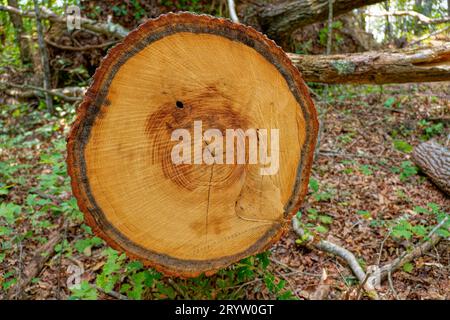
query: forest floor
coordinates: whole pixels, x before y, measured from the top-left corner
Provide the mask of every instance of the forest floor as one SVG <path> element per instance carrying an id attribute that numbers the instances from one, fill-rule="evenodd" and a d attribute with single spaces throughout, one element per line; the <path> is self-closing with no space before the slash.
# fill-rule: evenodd
<path id="1" fill-rule="evenodd" d="M 167 278 L 106 247 L 82 221 L 82 216 L 71 193 L 65 165 L 65 139 L 75 114 L 73 106 L 67 104 L 60 106 L 58 116 L 50 116 L 40 105 L 14 104 L 4 97 L 0 97 L 0 298 L 52 299 L 201 298 L 248 298 L 252 299 L 287 298 L 311 299 L 321 287 L 323 299 L 348 299 L 367 298 L 358 293 L 359 284 L 343 260 L 297 244 L 294 232 L 289 232 L 268 253 L 244 260 L 212 276 L 188 280 Z M 343 87 L 329 87 L 332 100 L 329 104 L 317 103 L 323 115 L 324 131 L 322 135 L 320 151 L 314 165 L 308 194 L 298 215 L 302 224 L 312 232 L 353 252 L 364 268 L 389 262 L 422 240 L 442 216 L 450 213 L 450 202 L 411 162 L 410 150 L 421 141 L 436 138 L 440 143 L 449 145 L 450 83 L 428 85 L 414 85 Z M 377 290 L 382 299 L 450 299 L 450 256 L 448 239 L 443 239 L 436 247 L 392 274 L 392 285 L 384 281 Z M 40 255 L 46 261 L 26 284 L 18 285 L 29 275 L 38 250 L 56 235 L 60 237 L 55 249 Z M 67 288 L 78 276 L 81 280 L 81 287 Z M 328 279 L 320 280 L 325 270 Z"/>

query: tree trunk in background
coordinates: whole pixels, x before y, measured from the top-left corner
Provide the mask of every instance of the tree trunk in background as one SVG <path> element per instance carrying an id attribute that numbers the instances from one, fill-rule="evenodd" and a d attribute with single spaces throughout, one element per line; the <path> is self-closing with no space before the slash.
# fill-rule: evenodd
<path id="1" fill-rule="evenodd" d="M 10 12 L 9 14 L 10 18 L 15 30 L 16 41 L 20 52 L 21 59 L 23 63 L 27 63 L 31 61 L 30 45 L 27 39 L 23 37 L 24 35 L 24 30 L 22 18 L 20 15 Z M 12 7 L 19 8 L 18 1 L 16 0 L 8 0 L 8 5 Z"/>
<path id="2" fill-rule="evenodd" d="M 44 90 L 50 90 L 50 80 L 51 76 L 49 64 L 48 55 L 46 44 L 44 40 L 44 32 L 40 16 L 40 10 L 38 4 L 38 0 L 34 0 L 34 10 L 36 18 L 36 23 L 38 40 L 38 44 L 41 57 L 42 66 L 43 72 L 43 86 Z M 53 102 L 52 98 L 48 92 L 44 92 L 47 107 L 50 112 L 53 112 Z"/>
<path id="3" fill-rule="evenodd" d="M 433 5 L 433 0 L 424 0 L 423 8 L 422 13 L 426 16 L 431 16 Z"/>
<path id="4" fill-rule="evenodd" d="M 289 0 L 273 2 L 269 0 L 246 0 L 240 7 L 240 11 L 243 16 L 241 20 L 246 24 L 250 24 L 256 27 L 287 49 L 289 43 L 290 35 L 298 28 L 309 25 L 313 23 L 326 20 L 328 15 L 328 0 L 320 0 L 298 1 Z M 333 7 L 335 17 L 342 14 L 367 5 L 378 3 L 384 0 L 335 0 Z"/>
<path id="5" fill-rule="evenodd" d="M 422 13 L 422 0 L 415 0 L 415 5 L 414 10 L 418 12 Z"/>
<path id="6" fill-rule="evenodd" d="M 450 0 L 447 0 L 447 16 L 450 16 Z"/>
<path id="7" fill-rule="evenodd" d="M 441 81 L 450 81 L 450 43 L 439 47 L 433 47 L 417 49 L 409 49 L 390 51 L 375 51 L 360 53 L 349 54 L 325 55 L 310 55 L 288 54 L 291 59 L 301 72 L 305 81 L 333 84 L 375 84 L 398 83 L 420 82 Z"/>
<path id="8" fill-rule="evenodd" d="M 450 151 L 442 146 L 433 141 L 429 141 L 420 144 L 415 149 L 413 153 L 413 160 L 430 179 L 444 192 L 448 195 L 450 195 Z"/>
<path id="9" fill-rule="evenodd" d="M 391 39 L 392 33 L 391 25 L 389 21 L 389 17 L 388 14 L 385 18 L 385 24 L 384 29 L 385 33 L 384 38 L 384 42 L 389 43 Z M 383 3 L 383 6 L 386 12 L 389 12 L 390 10 L 390 5 L 389 0 Z"/>

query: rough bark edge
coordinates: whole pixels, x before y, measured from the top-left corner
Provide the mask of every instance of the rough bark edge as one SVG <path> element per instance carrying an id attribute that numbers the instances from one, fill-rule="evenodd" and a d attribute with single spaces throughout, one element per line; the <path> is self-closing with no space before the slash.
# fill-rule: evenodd
<path id="1" fill-rule="evenodd" d="M 145 265 L 150 266 L 168 275 L 183 277 L 194 277 L 203 273 L 210 275 L 240 259 L 267 249 L 280 238 L 288 229 L 288 221 L 298 209 L 306 193 L 312 164 L 315 143 L 318 127 L 317 116 L 315 107 L 300 73 L 287 56 L 274 42 L 251 27 L 233 23 L 225 19 L 217 18 L 205 15 L 197 15 L 182 12 L 176 14 L 170 13 L 148 21 L 141 25 L 133 31 L 119 44 L 110 50 L 94 74 L 92 85 L 88 90 L 78 110 L 77 117 L 67 140 L 68 156 L 67 154 L 68 171 L 71 181 L 73 191 L 80 209 L 84 214 L 87 224 L 91 226 L 94 232 L 108 243 L 114 249 L 127 252 L 130 257 L 141 260 Z M 302 101 L 297 101 L 301 106 L 310 137 L 305 141 L 302 158 L 297 171 L 296 181 L 292 196 L 287 205 L 286 212 L 286 220 L 284 225 L 277 227 L 275 233 L 268 236 L 269 240 L 255 248 L 251 246 L 240 253 L 232 256 L 222 257 L 219 262 L 208 263 L 208 267 L 196 270 L 187 269 L 173 265 L 164 265 L 159 262 L 151 261 L 132 252 L 102 230 L 90 210 L 91 203 L 87 199 L 84 188 L 79 180 L 80 169 L 77 151 L 77 142 L 79 131 L 83 128 L 83 123 L 102 88 L 106 77 L 124 52 L 148 35 L 150 31 L 173 23 L 197 23 L 213 25 L 219 29 L 224 28 L 233 29 L 243 33 L 266 46 L 275 59 L 286 68 L 294 82 Z M 271 231 L 270 229 L 261 240 Z"/>

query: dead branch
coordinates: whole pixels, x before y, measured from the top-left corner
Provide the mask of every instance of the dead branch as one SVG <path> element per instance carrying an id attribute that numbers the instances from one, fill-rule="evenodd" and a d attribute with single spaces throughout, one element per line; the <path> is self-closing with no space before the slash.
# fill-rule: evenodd
<path id="1" fill-rule="evenodd" d="M 121 26 L 113 23 L 109 21 L 105 23 L 98 22 L 84 17 L 80 17 L 80 24 L 82 28 L 98 33 L 103 34 L 114 37 L 119 39 L 124 37 L 128 34 L 128 30 Z M 47 19 L 53 22 L 67 24 L 67 18 L 63 16 L 60 16 L 55 13 L 47 8 L 41 6 L 40 11 L 40 19 Z M 4 11 L 31 18 L 36 18 L 35 12 L 29 11 L 23 11 L 19 9 L 9 6 L 5 5 L 0 5 L 0 11 Z"/>
<path id="2" fill-rule="evenodd" d="M 382 12 L 378 12 L 374 13 L 367 12 L 366 15 L 374 17 L 398 16 L 408 16 L 413 17 L 417 19 L 422 23 L 427 24 L 438 24 L 445 23 L 450 21 L 450 17 L 438 18 L 430 18 L 418 12 L 414 11 L 386 11 Z"/>
<path id="3" fill-rule="evenodd" d="M 47 261 L 51 258 L 54 251 L 55 246 L 61 241 L 62 235 L 61 230 L 57 230 L 52 234 L 51 234 L 48 241 L 41 247 L 35 251 L 35 255 L 25 268 L 23 275 L 17 284 L 10 289 L 10 294 L 7 299 L 16 299 L 20 298 L 24 290 L 28 286 L 32 279 L 38 276 Z"/>
<path id="4" fill-rule="evenodd" d="M 304 230 L 301 228 L 300 223 L 297 218 L 293 218 L 292 222 L 293 230 L 299 235 L 302 240 L 302 244 L 306 246 L 310 246 L 318 250 L 338 256 L 346 262 L 360 283 L 363 283 L 366 279 L 366 274 L 358 262 L 357 259 L 352 252 L 338 245 L 328 241 L 316 238 L 312 235 L 306 234 Z M 378 295 L 374 288 L 370 285 L 372 284 L 365 282 L 364 288 L 370 297 L 374 299 L 378 299 Z"/>
<path id="5" fill-rule="evenodd" d="M 428 240 L 415 247 L 412 251 L 406 252 L 402 255 L 391 262 L 386 264 L 370 275 L 367 282 L 372 283 L 381 282 L 387 279 L 390 273 L 392 273 L 397 270 L 405 264 L 421 256 L 435 246 L 442 238 L 434 233 Z"/>
<path id="6" fill-rule="evenodd" d="M 405 264 L 421 256 L 435 246 L 442 238 L 434 233 L 447 221 L 448 217 L 435 227 L 431 231 L 426 240 L 414 247 L 411 251 L 407 251 L 399 257 L 379 268 L 375 267 L 374 271 L 365 273 L 353 253 L 346 249 L 340 246 L 325 240 L 317 238 L 312 235 L 308 234 L 301 228 L 299 220 L 297 218 L 293 218 L 292 223 L 293 229 L 300 237 L 303 246 L 309 246 L 321 251 L 335 255 L 346 261 L 352 271 L 371 299 L 378 299 L 378 294 L 375 288 L 375 286 L 388 278 L 388 276 L 397 270 Z"/>
<path id="7" fill-rule="evenodd" d="M 227 0 L 228 7 L 231 20 L 236 23 L 239 23 L 239 19 L 237 14 L 236 12 L 234 0 Z"/>
<path id="8" fill-rule="evenodd" d="M 435 31 L 425 35 L 411 42 L 410 45 L 411 46 L 415 45 L 429 38 L 433 37 L 437 35 L 445 32 L 449 30 L 450 30 L 450 26 L 447 26 L 447 27 Z"/>
<path id="9" fill-rule="evenodd" d="M 363 84 L 375 84 L 421 82 L 438 81 L 450 81 L 450 42 L 441 46 L 420 48 L 411 48 L 399 50 L 381 51 L 374 51 L 359 53 L 348 54 L 324 55 L 302 55 L 290 53 L 288 55 L 302 73 L 303 77 L 306 81 L 334 84 L 344 83 Z"/>
<path id="10" fill-rule="evenodd" d="M 14 96 L 22 98 L 41 97 L 43 92 L 53 96 L 57 97 L 65 101 L 72 102 L 76 102 L 81 100 L 83 96 L 87 89 L 83 87 L 69 87 L 56 89 L 52 89 L 48 90 L 43 88 L 31 85 L 25 84 L 16 84 L 12 83 L 0 82 L 0 86 L 11 88 L 15 89 L 5 90 L 5 93 L 11 96 Z M 18 89 L 20 90 L 13 90 Z"/>
<path id="11" fill-rule="evenodd" d="M 89 50 L 102 49 L 106 47 L 108 47 L 112 45 L 117 44 L 118 41 L 111 41 L 95 45 L 89 45 L 78 47 L 69 46 L 63 45 L 58 44 L 48 39 L 45 39 L 45 42 L 50 45 L 57 48 L 64 50 L 73 51 L 85 51 Z"/>

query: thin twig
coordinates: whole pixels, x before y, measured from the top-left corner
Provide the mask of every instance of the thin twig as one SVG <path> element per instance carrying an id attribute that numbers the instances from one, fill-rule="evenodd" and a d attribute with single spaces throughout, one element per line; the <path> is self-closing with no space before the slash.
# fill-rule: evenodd
<path id="1" fill-rule="evenodd" d="M 79 87 L 75 87 L 58 89 L 47 89 L 35 86 L 34 85 L 9 83 L 1 81 L 0 86 L 2 86 L 26 90 L 32 90 L 33 95 L 40 96 L 34 91 L 45 93 L 51 96 L 54 96 L 66 101 L 71 102 L 78 102 L 83 98 L 76 96 L 68 96 L 62 93 L 62 92 L 70 90 L 83 92 L 84 88 Z M 18 93 L 12 92 L 12 96 L 13 95 Z"/>
<path id="2" fill-rule="evenodd" d="M 239 19 L 237 14 L 236 12 L 234 0 L 227 0 L 228 7 L 231 20 L 236 23 L 239 23 Z"/>
<path id="3" fill-rule="evenodd" d="M 107 291 L 100 287 L 96 285 L 93 285 L 93 287 L 105 294 L 110 296 L 119 300 L 129 300 L 129 298 L 128 297 L 117 292 L 113 290 L 109 291 Z"/>
<path id="4" fill-rule="evenodd" d="M 111 41 L 95 45 L 89 45 L 78 47 L 69 46 L 63 45 L 58 44 L 48 39 L 45 39 L 45 42 L 50 45 L 57 48 L 64 50 L 73 51 L 84 51 L 97 49 L 101 49 L 115 44 L 119 42 L 117 41 Z"/>

